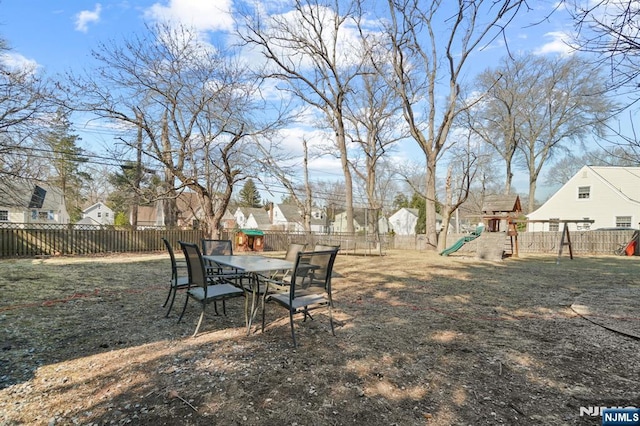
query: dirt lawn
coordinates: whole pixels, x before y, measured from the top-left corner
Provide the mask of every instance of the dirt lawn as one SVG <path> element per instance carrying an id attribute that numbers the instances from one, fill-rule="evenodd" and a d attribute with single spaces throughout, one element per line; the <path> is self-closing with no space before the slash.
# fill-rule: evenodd
<path id="1" fill-rule="evenodd" d="M 327 315 L 317 311 L 313 321 L 296 320 L 298 348 L 293 350 L 286 311 L 276 305 L 268 305 L 266 331 L 245 335 L 242 299 L 227 302 L 227 317 L 208 312 L 199 337 L 191 338 L 199 314 L 191 302 L 182 323 L 176 323 L 184 298 L 181 293 L 169 319 L 161 305 L 165 300 L 170 261 L 166 254 L 0 261 L 0 424 L 7 425 L 446 425 L 516 424 L 521 425 L 599 425 L 600 418 L 580 414 L 580 406 L 640 406 L 640 259 L 624 257 L 575 258 L 531 257 L 489 263 L 462 256 L 441 257 L 431 253 L 392 251 L 383 257 L 339 255 L 335 268 L 334 288 L 336 337 L 331 336 Z"/>

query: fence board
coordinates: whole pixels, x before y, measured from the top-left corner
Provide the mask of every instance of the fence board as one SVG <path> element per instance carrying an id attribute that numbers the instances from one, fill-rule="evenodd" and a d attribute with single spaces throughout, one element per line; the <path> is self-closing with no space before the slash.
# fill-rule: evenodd
<path id="1" fill-rule="evenodd" d="M 145 252 L 165 250 L 161 238 L 166 236 L 173 245 L 177 246 L 179 240 L 199 242 L 203 235 L 201 231 L 196 230 L 164 229 L 134 231 L 110 227 L 101 229 L 85 229 L 68 226 L 42 226 L 34 228 L 27 228 L 25 224 L 5 224 L 0 225 L 0 258 L 7 257 L 31 257 L 43 255 L 81 255 L 100 254 L 118 252 Z"/>

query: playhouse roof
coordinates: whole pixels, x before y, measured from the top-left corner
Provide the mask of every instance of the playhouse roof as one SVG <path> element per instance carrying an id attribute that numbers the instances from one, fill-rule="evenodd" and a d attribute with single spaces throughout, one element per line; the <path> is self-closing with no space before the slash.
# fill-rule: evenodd
<path id="1" fill-rule="evenodd" d="M 483 214 L 491 214 L 509 212 L 521 213 L 522 209 L 519 197 L 519 195 L 509 194 L 507 195 L 490 195 L 486 196 L 484 202 L 482 210 Z"/>

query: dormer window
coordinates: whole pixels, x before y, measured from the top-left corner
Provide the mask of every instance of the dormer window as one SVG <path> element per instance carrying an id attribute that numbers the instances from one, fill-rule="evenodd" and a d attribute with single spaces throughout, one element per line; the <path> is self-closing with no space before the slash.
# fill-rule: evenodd
<path id="1" fill-rule="evenodd" d="M 580 186 L 582 187 L 578 187 L 578 199 L 589 199 L 590 197 L 590 186 Z"/>

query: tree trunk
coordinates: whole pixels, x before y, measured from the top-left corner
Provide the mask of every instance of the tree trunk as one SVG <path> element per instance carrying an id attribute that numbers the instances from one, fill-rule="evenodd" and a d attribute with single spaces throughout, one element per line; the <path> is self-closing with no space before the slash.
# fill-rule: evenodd
<path id="1" fill-rule="evenodd" d="M 436 213 L 436 163 L 435 158 L 427 158 L 426 189 L 426 198 L 425 202 L 426 214 L 426 249 L 431 250 L 437 250 L 437 244 Z"/>
<path id="2" fill-rule="evenodd" d="M 346 145 L 345 132 L 343 118 L 341 113 L 337 111 L 336 116 L 337 133 L 336 134 L 337 142 L 340 153 L 341 164 L 345 180 L 345 200 L 346 204 L 345 208 L 345 212 L 347 224 L 347 233 L 352 234 L 355 232 L 354 226 L 353 197 L 353 187 L 351 171 L 349 167 L 347 150 Z"/>
<path id="3" fill-rule="evenodd" d="M 531 179 L 529 182 L 529 192 L 528 209 L 528 213 L 534 212 L 535 208 L 535 195 L 537 183 L 537 179 Z"/>

